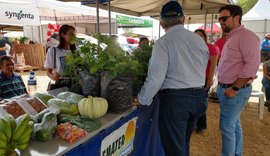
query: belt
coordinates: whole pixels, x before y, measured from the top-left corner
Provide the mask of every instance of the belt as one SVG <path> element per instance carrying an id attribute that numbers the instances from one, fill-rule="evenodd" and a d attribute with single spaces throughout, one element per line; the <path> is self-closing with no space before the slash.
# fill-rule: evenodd
<path id="1" fill-rule="evenodd" d="M 160 93 L 170 93 L 182 91 L 194 91 L 204 89 L 204 86 L 200 86 L 200 87 L 187 88 L 179 89 L 163 89 L 158 92 Z"/>
<path id="2" fill-rule="evenodd" d="M 219 81 L 218 85 L 223 88 L 228 88 L 232 86 L 234 84 L 228 84 L 220 83 Z M 245 85 L 240 88 L 246 88 L 251 86 L 251 84 L 245 84 Z"/>

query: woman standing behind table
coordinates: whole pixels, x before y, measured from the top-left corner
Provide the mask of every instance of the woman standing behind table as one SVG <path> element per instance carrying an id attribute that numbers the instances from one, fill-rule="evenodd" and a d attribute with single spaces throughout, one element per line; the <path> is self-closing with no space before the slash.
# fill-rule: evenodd
<path id="1" fill-rule="evenodd" d="M 75 29 L 73 26 L 67 25 L 62 25 L 59 30 L 59 44 L 57 47 L 53 47 L 49 48 L 46 55 L 46 59 L 44 67 L 47 69 L 47 74 L 50 79 L 54 80 L 57 87 L 58 88 L 65 86 L 71 87 L 65 82 L 63 82 L 63 74 L 65 66 L 65 58 L 68 53 L 70 53 L 76 49 L 76 48 L 75 44 L 71 44 L 72 39 L 75 37 Z"/>
<path id="2" fill-rule="evenodd" d="M 207 65 L 206 72 L 205 88 L 206 92 L 206 97 L 207 99 L 208 93 L 208 91 L 213 84 L 213 80 L 217 65 L 217 64 L 219 53 L 218 49 L 213 45 L 207 42 L 207 37 L 205 31 L 202 29 L 198 29 L 194 31 L 197 35 L 201 36 L 207 45 L 209 50 L 210 58 Z M 207 128 L 206 117 L 206 109 L 199 119 L 197 123 L 197 125 L 195 125 L 195 129 L 197 132 L 201 132 Z M 206 108 L 207 109 L 208 104 L 206 99 L 205 109 Z"/>

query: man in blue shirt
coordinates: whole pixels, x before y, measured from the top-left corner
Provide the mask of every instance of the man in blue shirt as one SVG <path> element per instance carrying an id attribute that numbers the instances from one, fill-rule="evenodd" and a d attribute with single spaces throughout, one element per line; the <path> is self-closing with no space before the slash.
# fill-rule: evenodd
<path id="1" fill-rule="evenodd" d="M 151 58 L 149 64 L 148 75 L 145 83 L 138 95 L 138 100 L 141 105 L 149 105 L 151 104 L 156 93 L 158 92 L 159 104 L 159 129 L 161 141 L 166 155 L 169 156 L 189 156 L 189 143 L 194 126 L 194 123 L 206 108 L 204 104 L 206 99 L 205 96 L 206 92 L 204 87 L 205 83 L 205 72 L 209 56 L 208 48 L 201 37 L 184 28 L 184 16 L 182 8 L 178 2 L 174 1 L 171 1 L 163 6 L 161 13 L 161 19 L 160 23 L 166 33 L 165 35 L 158 39 L 154 46 Z"/>
<path id="2" fill-rule="evenodd" d="M 261 62 L 266 62 L 264 61 L 270 60 L 270 40 L 269 42 L 270 38 L 270 33 L 267 33 L 265 36 L 265 38 L 261 45 Z"/>
<path id="3" fill-rule="evenodd" d="M 11 57 L 7 56 L 3 56 L 1 57 L 0 58 L 0 69 L 2 70 L 0 73 L 0 101 L 4 99 L 7 99 L 27 93 L 27 91 L 24 83 L 21 77 L 12 71 L 14 71 L 14 62 Z"/>

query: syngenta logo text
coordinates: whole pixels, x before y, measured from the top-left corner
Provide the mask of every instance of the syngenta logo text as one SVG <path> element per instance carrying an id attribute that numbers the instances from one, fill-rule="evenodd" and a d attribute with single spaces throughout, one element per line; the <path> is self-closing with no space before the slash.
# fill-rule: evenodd
<path id="1" fill-rule="evenodd" d="M 13 18 L 17 18 L 19 20 L 26 18 L 30 19 L 34 19 L 34 15 L 29 13 L 23 13 L 22 9 L 19 13 L 17 12 L 12 12 L 6 11 L 5 13 L 5 17 L 6 15 L 9 19 L 15 17 Z"/>

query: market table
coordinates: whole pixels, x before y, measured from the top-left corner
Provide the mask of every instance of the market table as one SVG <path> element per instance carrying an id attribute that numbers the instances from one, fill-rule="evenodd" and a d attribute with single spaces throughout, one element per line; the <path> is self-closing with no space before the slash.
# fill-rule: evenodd
<path id="1" fill-rule="evenodd" d="M 73 143 L 68 143 L 55 137 L 53 140 L 45 142 L 31 141 L 28 149 L 21 153 L 21 155 L 25 155 L 30 153 L 31 156 L 52 156 L 56 155 L 77 156 L 90 156 L 106 155 L 106 153 L 104 154 L 101 149 L 102 143 L 109 135 L 119 133 L 119 128 L 132 120 L 136 119 L 135 129 L 135 135 L 132 146 L 132 152 L 128 155 L 135 156 L 144 156 L 142 155 L 152 156 L 150 155 L 160 156 L 164 155 L 162 147 L 160 142 L 157 124 L 158 110 L 158 102 L 154 101 L 152 105 L 150 106 L 133 107 L 132 110 L 119 114 L 108 113 L 103 117 L 99 119 L 103 125 L 99 129 L 86 135 L 85 137 Z"/>

